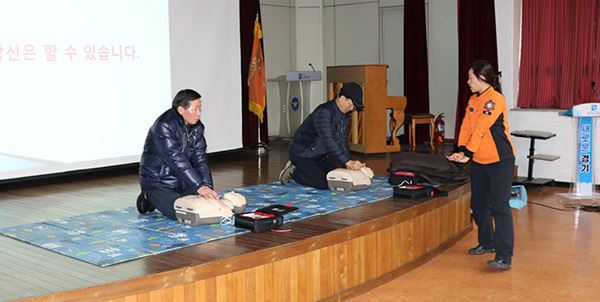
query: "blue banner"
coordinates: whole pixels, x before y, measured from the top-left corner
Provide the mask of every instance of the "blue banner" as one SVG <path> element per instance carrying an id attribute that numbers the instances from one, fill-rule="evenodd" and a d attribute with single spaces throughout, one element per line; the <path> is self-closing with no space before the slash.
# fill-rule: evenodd
<path id="1" fill-rule="evenodd" d="M 593 130 L 593 117 L 580 117 L 578 120 L 578 138 L 577 171 L 577 183 L 592 183 L 592 169 L 593 167 L 592 162 Z"/>

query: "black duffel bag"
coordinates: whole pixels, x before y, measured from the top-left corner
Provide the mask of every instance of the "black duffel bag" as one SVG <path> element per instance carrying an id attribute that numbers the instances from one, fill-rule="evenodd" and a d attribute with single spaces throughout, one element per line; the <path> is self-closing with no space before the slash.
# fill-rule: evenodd
<path id="1" fill-rule="evenodd" d="M 418 153 L 402 152 L 397 154 L 391 162 L 389 170 L 390 174 L 389 182 L 393 185 L 397 185 L 410 184 L 415 185 L 420 183 L 443 184 L 441 185 L 452 184 L 461 184 L 467 182 L 470 177 L 470 172 L 465 164 L 454 163 L 447 160 L 445 156 L 440 154 L 428 154 Z"/>

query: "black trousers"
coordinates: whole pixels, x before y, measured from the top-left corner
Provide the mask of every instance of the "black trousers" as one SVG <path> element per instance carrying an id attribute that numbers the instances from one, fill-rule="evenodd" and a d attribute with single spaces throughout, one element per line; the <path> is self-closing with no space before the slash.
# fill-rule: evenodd
<path id="1" fill-rule="evenodd" d="M 190 195 L 195 195 L 198 193 L 193 190 L 186 192 L 180 193 L 174 190 L 164 188 L 166 189 L 149 190 L 145 192 L 149 202 L 164 215 L 170 219 L 175 220 L 176 218 L 174 207 L 175 200 L 183 196 Z"/>
<path id="2" fill-rule="evenodd" d="M 326 157 L 318 160 L 299 157 L 292 154 L 290 154 L 290 160 L 295 167 L 295 171 L 292 175 L 292 179 L 301 185 L 313 187 L 319 189 L 328 189 L 328 185 L 326 177 L 328 173 L 336 168 L 334 163 Z"/>
<path id="3" fill-rule="evenodd" d="M 492 247 L 496 249 L 496 259 L 502 259 L 511 263 L 514 247 L 514 229 L 511 209 L 509 203 L 512 183 L 514 164 L 514 157 L 500 162 L 486 165 L 473 162 L 471 176 L 471 190 L 472 196 L 471 207 L 473 211 L 473 216 L 478 228 L 478 238 L 479 244 L 487 248 Z"/>

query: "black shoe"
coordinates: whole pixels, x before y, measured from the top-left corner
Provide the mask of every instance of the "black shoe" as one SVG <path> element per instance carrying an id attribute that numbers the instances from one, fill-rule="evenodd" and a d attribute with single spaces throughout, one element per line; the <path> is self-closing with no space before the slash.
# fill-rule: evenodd
<path id="1" fill-rule="evenodd" d="M 488 253 L 495 253 L 495 249 L 493 248 L 485 248 L 481 245 L 479 245 L 475 247 L 468 250 L 468 254 L 471 255 L 480 255 Z"/>
<path id="2" fill-rule="evenodd" d="M 488 266 L 493 269 L 498 270 L 509 270 L 512 268 L 512 264 L 509 262 L 505 260 L 501 259 L 495 259 L 493 260 L 487 261 Z"/>
<path id="3" fill-rule="evenodd" d="M 138 196 L 136 202 L 137 209 L 140 214 L 144 214 L 148 212 L 152 212 L 156 209 L 155 208 L 148 200 L 145 195 L 142 191 Z"/>

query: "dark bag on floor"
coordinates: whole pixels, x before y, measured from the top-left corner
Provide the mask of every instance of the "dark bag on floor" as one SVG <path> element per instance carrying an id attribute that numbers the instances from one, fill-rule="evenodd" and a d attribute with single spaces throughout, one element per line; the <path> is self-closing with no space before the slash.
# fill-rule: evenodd
<path id="1" fill-rule="evenodd" d="M 461 184 L 467 182 L 470 176 L 470 173 L 465 164 L 458 164 L 447 160 L 444 155 L 438 154 L 429 154 L 401 152 L 391 161 L 389 170 L 390 174 L 389 182 L 393 185 L 415 185 L 420 183 L 443 184 Z"/>

